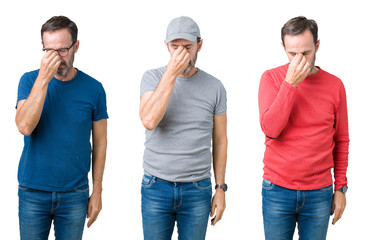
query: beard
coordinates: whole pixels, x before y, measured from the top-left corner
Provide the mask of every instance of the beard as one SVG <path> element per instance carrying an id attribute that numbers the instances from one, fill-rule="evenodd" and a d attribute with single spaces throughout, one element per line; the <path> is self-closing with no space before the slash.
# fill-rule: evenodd
<path id="1" fill-rule="evenodd" d="M 74 54 L 73 52 L 69 60 L 70 61 L 62 61 L 56 73 L 59 76 L 65 76 L 73 67 L 74 58 Z"/>
<path id="2" fill-rule="evenodd" d="M 186 75 L 194 68 L 193 64 L 192 66 L 190 62 L 189 64 L 185 70 L 183 71 L 182 75 Z"/>
<path id="3" fill-rule="evenodd" d="M 315 67 L 316 53 L 315 53 L 313 57 L 313 59 L 311 63 L 311 69 L 310 74 L 312 72 Z"/>
<path id="4" fill-rule="evenodd" d="M 197 55 L 198 53 L 196 52 L 194 57 L 193 58 L 189 63 L 189 64 L 185 70 L 183 71 L 182 75 L 187 75 L 190 71 L 194 69 L 196 61 L 197 61 Z"/>

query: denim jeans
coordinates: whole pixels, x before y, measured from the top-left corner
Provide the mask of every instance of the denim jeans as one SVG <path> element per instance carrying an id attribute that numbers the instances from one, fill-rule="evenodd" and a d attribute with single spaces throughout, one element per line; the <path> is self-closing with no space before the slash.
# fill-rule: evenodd
<path id="1" fill-rule="evenodd" d="M 264 179 L 262 185 L 262 204 L 265 235 L 265 240 L 286 240 L 293 239 L 296 223 L 298 223 L 299 240 L 325 240 L 327 232 L 329 219 L 331 213 L 333 189 L 332 185 L 316 190 L 301 191 L 284 188 L 274 184 L 270 181 Z"/>
<path id="2" fill-rule="evenodd" d="M 178 240 L 203 240 L 205 237 L 211 207 L 212 187 L 210 177 L 197 182 L 185 183 L 179 183 L 169 182 L 152 176 L 144 175 L 142 181 L 141 193 L 142 197 L 142 211 L 144 240 L 170 240 L 173 232 L 175 221 L 177 222 L 178 236 Z"/>
<path id="3" fill-rule="evenodd" d="M 22 240 L 39 240 L 48 239 L 52 220 L 54 221 L 55 239 L 58 240 L 78 240 L 82 238 L 85 220 L 87 213 L 89 190 L 88 184 L 76 190 L 69 192 L 49 192 L 36 190 L 20 186 L 18 190 L 19 202 L 19 215 L 20 235 Z"/>

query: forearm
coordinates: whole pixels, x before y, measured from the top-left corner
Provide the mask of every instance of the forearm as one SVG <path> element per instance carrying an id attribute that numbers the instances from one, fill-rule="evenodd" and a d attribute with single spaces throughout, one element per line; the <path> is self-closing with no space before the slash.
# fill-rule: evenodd
<path id="1" fill-rule="evenodd" d="M 345 154 L 338 154 L 334 156 L 334 172 L 335 186 L 335 190 L 337 190 L 342 187 L 345 186 L 347 186 L 347 179 L 346 174 L 347 176 L 348 159 L 348 155 L 344 153 Z"/>
<path id="2" fill-rule="evenodd" d="M 227 159 L 227 148 L 228 142 L 227 138 L 223 139 L 222 139 L 218 142 L 213 142 L 213 167 L 215 179 L 216 184 L 224 184 L 225 182 L 226 165 Z"/>
<path id="3" fill-rule="evenodd" d="M 102 189 L 102 183 L 105 165 L 106 158 L 107 140 L 107 119 L 103 119 L 98 121 L 93 122 L 92 138 L 93 140 L 92 163 L 92 171 L 93 189 L 93 193 L 100 193 L 101 195 Z"/>
<path id="4" fill-rule="evenodd" d="M 92 161 L 92 173 L 93 189 L 93 193 L 101 193 L 102 191 L 102 183 L 105 165 L 106 157 L 106 143 L 102 145 L 98 145 L 98 146 L 93 148 Z"/>
<path id="5" fill-rule="evenodd" d="M 172 75 L 167 72 L 165 72 L 159 84 L 154 92 L 150 95 L 146 97 L 142 95 L 141 102 L 140 113 L 140 117 L 144 126 L 149 130 L 153 130 L 158 124 L 162 119 L 166 111 L 173 91 L 175 84 L 176 78 L 177 76 Z"/>
<path id="6" fill-rule="evenodd" d="M 281 133 L 287 124 L 288 120 L 290 116 L 296 93 L 296 88 L 293 87 L 288 83 L 284 81 L 283 82 L 279 90 L 276 89 L 270 84 L 261 81 L 259 92 L 260 123 L 262 129 L 266 136 L 273 138 L 277 138 Z"/>
<path id="7" fill-rule="evenodd" d="M 349 143 L 348 120 L 347 107 L 346 94 L 343 86 L 340 91 L 340 98 L 341 100 L 338 106 L 335 117 L 335 128 L 334 141 L 335 145 L 333 151 L 334 167 L 335 189 L 336 190 L 346 185 L 347 187 L 347 179 L 346 174 L 348 165 Z"/>
<path id="8" fill-rule="evenodd" d="M 348 129 L 346 124 L 342 129 L 337 129 L 334 140 L 335 144 L 333 151 L 334 171 L 335 186 L 335 190 L 337 190 L 342 187 L 346 185 L 347 187 L 347 178 L 346 176 L 348 164 L 349 144 Z"/>
<path id="9" fill-rule="evenodd" d="M 16 117 L 15 119 L 19 132 L 26 136 L 30 135 L 33 131 L 37 125 L 40 119 L 42 112 L 48 88 L 48 81 L 42 80 L 41 78 L 37 78 L 27 99 L 25 100 L 19 101 L 17 108 Z"/>

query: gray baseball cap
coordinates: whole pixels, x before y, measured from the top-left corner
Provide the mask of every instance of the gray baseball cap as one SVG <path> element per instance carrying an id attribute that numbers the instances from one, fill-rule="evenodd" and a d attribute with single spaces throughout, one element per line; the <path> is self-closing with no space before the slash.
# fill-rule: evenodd
<path id="1" fill-rule="evenodd" d="M 197 37 L 201 38 L 199 28 L 195 21 L 189 17 L 183 16 L 171 20 L 171 21 L 168 26 L 166 34 L 166 43 L 168 43 L 176 39 L 185 39 L 193 42 L 197 41 Z"/>

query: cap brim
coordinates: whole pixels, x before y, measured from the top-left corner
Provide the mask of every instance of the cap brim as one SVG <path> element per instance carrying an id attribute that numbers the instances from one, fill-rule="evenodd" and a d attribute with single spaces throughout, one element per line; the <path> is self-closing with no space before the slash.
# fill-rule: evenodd
<path id="1" fill-rule="evenodd" d="M 187 33 L 175 33 L 177 34 L 172 34 L 167 38 L 166 39 L 166 43 L 168 43 L 174 40 L 179 39 L 183 39 L 193 42 L 197 41 L 197 37 L 198 36 Z"/>

